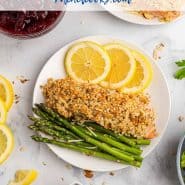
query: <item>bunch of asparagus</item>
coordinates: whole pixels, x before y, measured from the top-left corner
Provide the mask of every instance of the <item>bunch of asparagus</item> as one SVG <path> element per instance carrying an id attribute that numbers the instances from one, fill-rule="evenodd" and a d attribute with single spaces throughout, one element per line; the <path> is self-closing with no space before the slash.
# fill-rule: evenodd
<path id="1" fill-rule="evenodd" d="M 47 137 L 42 137 L 38 135 L 31 136 L 34 141 L 57 145 L 57 146 L 61 147 L 66 148 L 83 153 L 89 156 L 93 156 L 120 163 L 140 167 L 143 159 L 141 156 L 142 152 L 140 148 L 141 145 L 150 145 L 150 140 L 130 138 L 120 134 L 117 134 L 111 131 L 106 129 L 99 125 L 93 122 L 87 122 L 83 124 L 78 124 L 68 120 L 62 117 L 57 113 L 43 104 L 36 104 L 32 111 L 37 115 L 37 117 L 29 116 L 29 118 L 35 123 L 29 126 L 29 128 L 35 131 L 44 133 Z"/>

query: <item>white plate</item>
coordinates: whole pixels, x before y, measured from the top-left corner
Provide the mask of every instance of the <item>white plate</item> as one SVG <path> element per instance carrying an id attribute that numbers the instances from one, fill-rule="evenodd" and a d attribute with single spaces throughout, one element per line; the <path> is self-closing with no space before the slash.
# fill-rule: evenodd
<path id="1" fill-rule="evenodd" d="M 143 25 L 162 25 L 171 23 L 181 19 L 181 18 L 185 17 L 185 16 L 184 12 L 182 15 L 170 22 L 168 22 L 160 21 L 156 18 L 150 20 L 145 18 L 142 16 L 135 14 L 124 11 L 122 10 L 124 9 L 119 6 L 115 4 L 116 5 L 111 4 L 103 5 L 102 3 L 102 7 L 105 9 L 111 14 L 120 19 L 131 23 Z"/>
<path id="2" fill-rule="evenodd" d="M 111 42 L 120 42 L 126 45 L 131 48 L 136 49 L 143 53 L 148 57 L 152 64 L 154 72 L 154 78 L 150 87 L 148 91 L 151 96 L 152 101 L 152 105 L 155 109 L 157 118 L 156 122 L 157 130 L 159 134 L 158 138 L 153 139 L 150 145 L 144 148 L 143 157 L 146 157 L 156 146 L 159 142 L 167 126 L 170 110 L 171 103 L 170 102 L 170 97 L 169 92 L 165 78 L 163 74 L 160 69 L 152 58 L 146 54 L 146 52 L 135 46 L 131 44 L 121 40 L 112 38 L 105 36 L 91 36 L 74 41 L 68 44 L 62 48 L 49 59 L 43 68 L 37 80 L 34 91 L 33 98 L 33 104 L 37 103 L 44 102 L 44 100 L 41 91 L 40 86 L 46 83 L 48 78 L 52 78 L 57 79 L 62 78 L 66 76 L 63 65 L 64 57 L 69 47 L 73 44 L 77 42 L 86 40 L 95 41 L 103 44 Z M 121 169 L 128 166 L 124 165 L 96 158 L 84 155 L 80 153 L 76 152 L 70 150 L 57 147 L 58 146 L 49 145 L 50 149 L 59 157 L 71 164 L 77 167 L 94 171 L 111 171 Z"/>

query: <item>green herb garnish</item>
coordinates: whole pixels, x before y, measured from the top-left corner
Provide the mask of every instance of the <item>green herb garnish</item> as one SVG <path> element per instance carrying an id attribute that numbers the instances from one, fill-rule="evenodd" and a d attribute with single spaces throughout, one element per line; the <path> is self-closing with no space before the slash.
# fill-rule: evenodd
<path id="1" fill-rule="evenodd" d="M 185 67 L 185 60 L 181 60 L 174 63 L 178 64 L 176 65 L 180 67 Z"/>
<path id="2" fill-rule="evenodd" d="M 181 60 L 176 62 L 175 62 L 178 67 L 180 67 L 180 69 L 176 71 L 175 75 L 174 73 L 174 78 L 181 80 L 181 79 L 185 78 L 185 60 Z"/>

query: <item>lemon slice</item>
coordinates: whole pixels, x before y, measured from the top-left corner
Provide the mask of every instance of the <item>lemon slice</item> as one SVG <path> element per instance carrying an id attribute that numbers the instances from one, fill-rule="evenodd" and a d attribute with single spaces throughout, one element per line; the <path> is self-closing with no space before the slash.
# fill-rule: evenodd
<path id="1" fill-rule="evenodd" d="M 0 164 L 1 164 L 8 158 L 12 151 L 14 146 L 14 139 L 13 135 L 11 131 L 8 127 L 7 125 L 0 125 Z"/>
<path id="2" fill-rule="evenodd" d="M 4 102 L 0 99 L 0 124 L 4 124 L 6 121 L 7 116 L 7 112 L 6 107 Z"/>
<path id="3" fill-rule="evenodd" d="M 110 44 L 108 44 L 104 46 L 105 49 L 108 53 L 110 57 L 111 61 L 111 69 L 107 77 L 104 81 L 100 83 L 103 87 L 111 88 L 112 89 L 116 89 L 121 88 L 121 87 L 129 82 L 133 76 L 135 72 L 136 67 L 136 63 L 131 53 L 127 48 L 120 44 L 114 43 Z"/>
<path id="4" fill-rule="evenodd" d="M 144 91 L 150 84 L 152 80 L 153 74 L 153 70 L 151 64 L 147 58 L 144 55 L 137 51 L 133 51 L 132 53 L 136 61 L 136 71 L 132 79 L 127 85 L 123 86 L 122 90 L 121 91 L 125 93 L 138 93 Z"/>
<path id="5" fill-rule="evenodd" d="M 65 66 L 67 74 L 72 78 L 77 81 L 82 82 L 98 83 L 106 78 L 110 70 L 111 66 L 110 58 L 109 57 L 106 51 L 100 46 L 96 43 L 92 42 L 86 42 L 81 42 L 74 45 L 69 49 L 66 55 L 65 60 Z"/>
<path id="6" fill-rule="evenodd" d="M 6 109 L 9 110 L 13 103 L 14 99 L 14 93 L 12 85 L 7 79 L 0 75 L 0 97 L 5 103 Z"/>
<path id="7" fill-rule="evenodd" d="M 28 185 L 32 184 L 35 179 L 36 179 L 38 175 L 37 171 L 33 170 L 18 170 L 15 175 L 15 179 L 8 184 L 11 185 Z"/>

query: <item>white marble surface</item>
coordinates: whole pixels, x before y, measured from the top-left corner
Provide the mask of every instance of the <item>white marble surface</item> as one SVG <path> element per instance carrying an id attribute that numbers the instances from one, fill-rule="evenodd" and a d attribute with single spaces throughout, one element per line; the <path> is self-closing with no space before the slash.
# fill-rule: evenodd
<path id="1" fill-rule="evenodd" d="M 71 183 L 75 180 L 79 180 L 85 185 L 175 185 L 179 184 L 177 177 L 176 170 L 175 158 L 178 141 L 185 131 L 185 122 L 178 122 L 178 116 L 185 115 L 185 80 L 178 81 L 173 78 L 173 74 L 176 69 L 173 61 L 185 57 L 185 19 L 169 25 L 153 27 L 135 25 L 124 22 L 104 12 L 96 13 L 98 12 L 78 12 L 74 13 L 67 13 L 62 21 L 57 28 L 47 35 L 37 39 L 20 41 L 16 40 L 0 35 L 0 74 L 4 75 L 15 82 L 15 93 L 20 96 L 20 102 L 14 106 L 9 114 L 8 123 L 14 131 L 16 145 L 13 153 L 7 162 L 0 166 L 0 185 L 7 185 L 9 179 L 13 177 L 14 173 L 17 169 L 32 168 L 39 170 L 39 178 L 33 185 L 67 185 Z M 33 134 L 27 127 L 30 123 L 26 117 L 31 111 L 32 93 L 35 81 L 38 74 L 45 62 L 52 54 L 64 45 L 74 39 L 89 35 L 97 35 L 105 34 L 128 40 L 138 45 L 143 47 L 151 53 L 155 44 L 162 42 L 165 44 L 165 48 L 164 55 L 158 63 L 161 67 L 165 74 L 169 84 L 172 100 L 172 111 L 169 125 L 161 142 L 156 148 L 145 160 L 141 169 L 129 168 L 115 172 L 113 177 L 108 173 L 94 173 L 94 177 L 90 179 L 85 178 L 82 170 L 72 167 L 56 157 L 44 144 L 40 145 L 32 141 L 29 136 Z M 31 80 L 23 85 L 15 77 L 22 75 Z"/>

